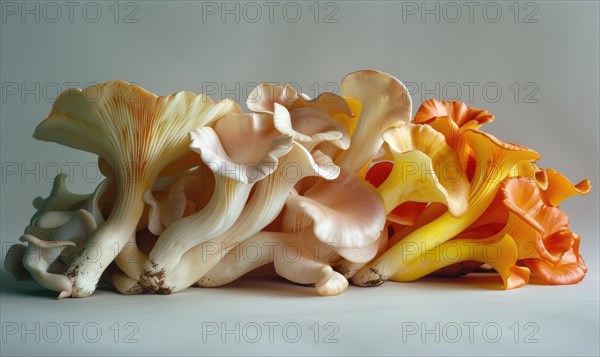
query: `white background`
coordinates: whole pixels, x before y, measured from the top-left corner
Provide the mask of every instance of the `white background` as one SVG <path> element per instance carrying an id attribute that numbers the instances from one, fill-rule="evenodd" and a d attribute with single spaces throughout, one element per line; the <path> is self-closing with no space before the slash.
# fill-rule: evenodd
<path id="1" fill-rule="evenodd" d="M 78 192 L 90 192 L 98 182 L 91 155 L 30 138 L 36 125 L 46 116 L 59 89 L 116 79 L 128 80 L 162 96 L 181 90 L 209 93 L 215 100 L 227 96 L 241 101 L 256 82 L 292 82 L 309 95 L 333 90 L 346 73 L 365 68 L 376 69 L 395 75 L 411 89 L 416 110 L 422 101 L 433 96 L 461 100 L 496 114 L 496 120 L 484 129 L 504 140 L 530 146 L 542 155 L 541 166 L 556 168 L 574 181 L 589 177 L 594 191 L 586 197 L 575 197 L 561 206 L 571 217 L 571 228 L 582 236 L 581 250 L 590 270 L 579 285 L 558 287 L 531 285 L 512 291 L 498 291 L 499 278 L 474 276 L 455 280 L 427 279 L 409 284 L 389 283 L 377 288 L 351 288 L 342 296 L 330 298 L 316 297 L 313 289 L 288 283 L 265 271 L 221 289 L 193 289 L 171 296 L 123 296 L 100 290 L 90 299 L 55 301 L 52 294 L 30 283 L 17 283 L 3 270 L 1 277 L 2 355 L 94 355 L 121 354 L 150 355 L 508 355 L 598 355 L 599 309 L 598 285 L 599 51 L 599 7 L 596 1 L 559 1 L 474 3 L 472 18 L 465 3 L 388 1 L 284 2 L 229 2 L 226 6 L 234 11 L 222 20 L 221 1 L 212 15 L 213 3 L 196 1 L 104 2 L 74 2 L 72 16 L 64 3 L 1 2 L 0 14 L 1 136 L 1 237 L 3 258 L 9 245 L 16 242 L 34 211 L 29 202 L 37 195 L 48 195 L 56 169 L 73 170 L 69 187 Z M 222 334 L 224 328 L 241 333 L 237 344 L 235 334 Z M 262 335 L 254 344 L 258 325 Z M 298 327 L 302 336 L 294 343 Z M 208 335 L 216 325 L 220 330 Z"/>

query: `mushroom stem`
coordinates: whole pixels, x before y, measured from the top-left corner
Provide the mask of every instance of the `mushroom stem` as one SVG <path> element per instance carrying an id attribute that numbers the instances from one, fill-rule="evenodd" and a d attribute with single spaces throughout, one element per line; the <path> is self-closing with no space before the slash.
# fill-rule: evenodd
<path id="1" fill-rule="evenodd" d="M 132 279 L 136 280 L 142 275 L 142 267 L 148 258 L 138 247 L 136 240 L 136 232 L 134 231 L 130 236 L 128 240 L 114 260 L 116 264 L 123 272 L 127 276 Z"/>
<path id="2" fill-rule="evenodd" d="M 468 208 L 462 217 L 453 217 L 449 211 L 444 212 L 440 217 L 412 232 L 389 249 L 371 264 L 363 269 L 352 278 L 353 283 L 363 286 L 378 286 L 395 274 L 401 274 L 406 268 L 408 262 L 419 257 L 423 252 L 456 236 L 477 220 L 489 205 L 500 188 L 500 182 L 511 175 L 511 169 L 521 162 L 539 159 L 539 155 L 530 149 L 503 143 L 492 137 L 477 131 L 468 131 L 465 135 L 475 149 L 478 164 L 475 173 Z"/>
<path id="3" fill-rule="evenodd" d="M 343 259 L 341 262 L 335 265 L 335 270 L 341 273 L 346 279 L 350 279 L 355 275 L 368 264 L 366 263 L 356 263 L 346 259 Z"/>
<path id="4" fill-rule="evenodd" d="M 353 283 L 363 286 L 374 286 L 379 285 L 393 275 L 399 273 L 407 263 L 419 256 L 430 247 L 440 244 L 452 238 L 461 232 L 478 219 L 480 215 L 490 203 L 498 189 L 497 185 L 490 185 L 490 190 L 486 190 L 477 195 L 470 201 L 469 208 L 463 216 L 458 218 L 454 217 L 447 211 L 434 221 L 414 231 L 390 248 L 378 259 L 370 265 L 364 268 L 357 274 L 353 277 Z"/>
<path id="5" fill-rule="evenodd" d="M 172 287 L 172 292 L 180 291 L 192 285 L 217 264 L 228 251 L 238 243 L 257 233 L 275 219 L 281 210 L 289 193 L 294 184 L 283 185 L 274 189 L 261 182 L 257 186 L 255 193 L 235 224 L 223 235 L 197 245 L 185 253 L 178 265 L 165 279 L 165 285 Z"/>
<path id="6" fill-rule="evenodd" d="M 126 295 L 131 295 L 138 294 L 143 292 L 142 288 L 137 280 L 132 279 L 120 270 L 116 270 L 106 275 L 107 284 L 108 283 L 116 288 L 119 293 Z"/>
<path id="7" fill-rule="evenodd" d="M 141 282 L 144 287 L 151 291 L 167 292 L 164 287 L 164 281 L 166 272 L 173 270 L 179 263 L 185 252 L 196 245 L 221 235 L 235 223 L 239 216 L 254 184 L 237 181 L 228 177 L 217 175 L 214 192 L 207 206 L 199 212 L 176 221 L 167 228 L 159 238 L 143 268 Z"/>
<path id="8" fill-rule="evenodd" d="M 413 281 L 452 264 L 468 261 L 475 261 L 489 264 L 501 275 L 506 289 L 519 287 L 527 283 L 529 275 L 528 268 L 515 266 L 519 257 L 519 246 L 517 242 L 519 236 L 529 236 L 532 230 L 523 222 L 511 216 L 506 226 L 499 232 L 487 238 L 456 238 L 438 245 L 424 253 L 420 257 L 409 262 L 390 279 L 395 281 L 404 282 Z M 491 257 L 486 248 L 493 247 L 499 251 L 498 255 Z M 445 253 L 450 249 L 457 252 L 456 254 Z"/>
<path id="9" fill-rule="evenodd" d="M 236 245 L 219 259 L 214 266 L 199 279 L 196 284 L 201 287 L 217 287 L 230 283 L 251 271 L 274 261 L 274 246 L 282 243 L 291 233 L 269 232 L 262 231 Z M 252 250 L 258 250 L 258 254 L 250 259 L 245 254 Z"/>
<path id="10" fill-rule="evenodd" d="M 317 165 L 308 151 L 296 143 L 291 151 L 281 159 L 278 167 L 273 174 L 257 183 L 255 191 L 234 225 L 226 232 L 220 236 L 197 245 L 185 253 L 178 265 L 172 272 L 167 271 L 165 278 L 164 285 L 169 287 L 169 291 L 176 292 L 191 286 L 216 265 L 222 257 L 238 243 L 256 234 L 275 219 L 282 209 L 289 195 L 295 184 L 305 177 L 316 176 L 325 176 L 333 179 L 335 167 L 322 168 Z M 293 175 L 289 170 L 292 164 L 297 171 Z M 323 157 L 318 153 L 319 158 Z"/>
<path id="11" fill-rule="evenodd" d="M 334 271 L 329 264 L 304 257 L 301 243 L 307 230 L 293 232 L 260 232 L 252 237 L 238 244 L 225 256 L 213 268 L 197 281 L 197 285 L 204 287 L 217 287 L 231 282 L 253 270 L 274 261 L 277 274 L 291 281 L 301 284 L 314 284 L 318 293 L 325 296 L 340 295 L 347 287 L 349 282 L 339 273 Z M 256 250 L 258 250 L 258 254 L 249 254 Z"/>
<path id="12" fill-rule="evenodd" d="M 73 284 L 73 297 L 88 297 L 94 290 L 103 272 L 132 236 L 143 212 L 143 194 L 152 188 L 154 182 L 164 168 L 179 160 L 189 152 L 189 132 L 196 128 L 205 126 L 225 114 L 239 111 L 239 106 L 234 102 L 227 100 L 216 103 L 205 96 L 184 92 L 159 97 L 138 86 L 122 81 L 112 81 L 92 86 L 82 90 L 71 88 L 61 93 L 53 105 L 49 116 L 36 127 L 34 134 L 35 139 L 53 142 L 99 155 L 114 174 L 118 188 L 113 210 L 106 223 L 100 227 L 88 241 L 79 255 L 73 260 L 66 273 Z"/>
<path id="13" fill-rule="evenodd" d="M 388 225 L 382 231 L 379 239 L 373 244 L 377 244 L 377 252 L 367 261 L 357 261 L 357 259 L 353 259 L 345 258 L 334 264 L 333 263 L 333 268 L 347 279 L 350 279 L 369 263 L 372 260 L 376 257 L 378 257 L 385 252 L 388 246 L 388 240 L 389 236 Z"/>
<path id="14" fill-rule="evenodd" d="M 217 121 L 214 127 L 203 127 L 190 132 L 190 148 L 199 153 L 202 159 L 215 174 L 215 188 L 212 196 L 206 207 L 199 212 L 173 222 L 162 234 L 150 254 L 149 259 L 145 264 L 140 282 L 147 290 L 162 293 L 170 293 L 172 289 L 164 285 L 165 275 L 178 265 L 184 253 L 196 245 L 217 237 L 226 232 L 237 220 L 255 183 L 264 179 L 276 170 L 279 158 L 288 153 L 292 147 L 292 136 L 283 135 L 274 128 L 271 117 L 266 115 L 238 114 L 230 114 Z M 246 141 L 246 145 L 239 146 L 241 140 Z"/>
<path id="15" fill-rule="evenodd" d="M 129 241 L 131 236 L 135 234 L 135 228 L 143 212 L 144 204 L 142 197 L 148 186 L 134 180 L 125 179 L 123 184 L 118 188 L 117 197 L 119 197 L 108 220 L 102 225 L 98 229 L 86 243 L 83 249 L 74 257 L 65 274 L 71 280 L 73 287 L 71 297 L 87 297 L 93 293 L 103 272 L 123 249 Z"/>
<path id="16" fill-rule="evenodd" d="M 318 294 L 324 296 L 331 296 L 338 295 L 344 292 L 348 286 L 348 281 L 339 273 L 333 270 L 329 263 L 322 261 L 317 261 L 306 252 L 299 246 L 293 243 L 301 241 L 306 239 L 306 234 L 312 235 L 312 230 L 310 229 L 288 234 L 286 243 L 275 246 L 274 265 L 277 274 L 293 282 L 306 285 L 310 284 L 314 284 Z M 299 256 L 292 253 L 300 247 Z"/>

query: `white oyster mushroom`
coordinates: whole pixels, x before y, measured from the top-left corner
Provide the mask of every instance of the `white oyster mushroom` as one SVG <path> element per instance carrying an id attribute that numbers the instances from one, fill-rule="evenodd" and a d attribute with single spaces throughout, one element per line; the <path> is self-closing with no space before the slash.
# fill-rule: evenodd
<path id="1" fill-rule="evenodd" d="M 75 247 L 76 243 L 72 241 L 47 241 L 41 240 L 25 233 L 20 240 L 28 243 L 26 250 L 23 256 L 23 265 L 35 281 L 43 287 L 60 293 L 57 299 L 62 299 L 71 295 L 72 289 L 71 281 L 63 274 L 64 266 L 60 263 L 58 258 L 62 254 L 64 250 L 70 247 Z"/>
<path id="2" fill-rule="evenodd" d="M 189 153 L 188 134 L 191 130 L 206 125 L 224 114 L 239 110 L 239 106 L 230 100 L 216 103 L 206 96 L 183 92 L 160 98 L 136 85 L 121 81 L 111 81 L 83 89 L 67 89 L 57 98 L 49 115 L 35 130 L 34 137 L 40 140 L 50 141 L 96 154 L 103 158 L 114 174 L 117 194 L 111 213 L 106 222 L 86 242 L 84 247 L 71 263 L 66 273 L 73 283 L 72 297 L 87 297 L 93 293 L 102 274 L 114 259 L 114 250 L 119 253 L 131 242 L 136 249 L 135 243 L 132 239 L 144 210 L 143 194 L 151 189 L 154 182 L 164 169 Z M 116 262 L 129 275 L 139 275 L 138 264 L 124 265 L 122 260 Z M 97 251 L 102 252 L 96 260 Z"/>
<path id="3" fill-rule="evenodd" d="M 372 247 L 380 242 L 381 232 L 385 223 L 385 209 L 382 199 L 373 187 L 355 174 L 342 170 L 336 182 L 321 181 L 305 192 L 304 196 L 292 192 L 288 199 L 282 225 L 283 232 L 261 232 L 241 243 L 239 249 L 242 251 L 251 245 L 260 244 L 273 247 L 273 254 L 262 254 L 259 260 L 222 261 L 198 281 L 198 285 L 207 287 L 225 284 L 262 265 L 274 262 L 277 273 L 288 280 L 302 284 L 315 284 L 318 293 L 322 295 L 337 295 L 343 292 L 348 285 L 347 280 L 330 266 L 344 257 L 349 258 L 354 257 L 363 262 L 374 257 L 378 250 Z M 298 250 L 299 256 L 291 260 L 288 255 L 291 248 Z"/>
<path id="4" fill-rule="evenodd" d="M 148 215 L 148 228 L 153 234 L 158 235 L 162 234 L 167 227 L 172 223 L 181 218 L 187 213 L 200 211 L 207 205 L 212 195 L 214 188 L 214 176 L 205 174 L 208 169 L 206 166 L 197 173 L 191 173 L 180 176 L 168 187 L 168 192 L 158 191 L 147 191 L 144 195 L 144 200 L 150 207 Z"/>
<path id="5" fill-rule="evenodd" d="M 65 189 L 64 182 L 65 175 L 57 175 L 51 195 L 43 201 L 20 240 L 28 245 L 16 244 L 10 248 L 5 261 L 5 268 L 18 279 L 32 279 L 41 286 L 60 293 L 59 298 L 67 297 L 72 291 L 70 280 L 64 275 L 64 269 L 71 261 L 75 254 L 104 221 L 100 211 L 99 202 L 108 185 L 108 180 L 103 181 L 91 195 L 80 195 L 72 194 Z M 70 207 L 83 207 L 70 211 L 43 211 L 50 209 L 62 209 Z"/>
<path id="6" fill-rule="evenodd" d="M 358 100 L 362 106 L 359 118 L 352 136 L 352 142 L 357 143 L 341 153 L 335 160 L 336 164 L 353 172 L 358 172 L 376 155 L 383 142 L 382 134 L 387 129 L 411 121 L 412 101 L 408 90 L 401 82 L 389 74 L 371 70 L 362 70 L 347 75 L 341 82 L 342 95 Z"/>
<path id="7" fill-rule="evenodd" d="M 317 152 L 311 155 L 307 150 L 298 143 L 294 143 L 291 151 L 279 160 L 279 164 L 276 169 L 269 177 L 258 182 L 254 192 L 233 226 L 221 235 L 196 246 L 186 252 L 175 269 L 164 276 L 163 292 L 176 292 L 184 289 L 192 285 L 219 263 L 225 254 L 241 242 L 256 234 L 274 220 L 280 213 L 294 185 L 304 178 L 311 177 L 319 177 L 325 180 L 333 180 L 339 176 L 339 168 L 331 163 L 331 159 Z"/>
<path id="8" fill-rule="evenodd" d="M 281 132 L 291 136 L 309 150 L 311 150 L 320 143 L 325 142 L 329 142 L 341 150 L 346 150 L 350 145 L 350 137 L 346 128 L 343 124 L 335 120 L 326 113 L 320 110 L 308 107 L 300 108 L 290 112 L 282 105 L 275 103 L 274 106 L 274 115 L 273 115 L 275 127 Z"/>
<path id="9" fill-rule="evenodd" d="M 266 114 L 229 114 L 216 122 L 214 127 L 202 127 L 190 133 L 191 141 L 190 147 L 199 153 L 203 162 L 215 173 L 215 188 L 211 198 L 205 208 L 196 213 L 173 222 L 161 235 L 150 253 L 148 261 L 144 265 L 140 282 L 147 291 L 170 293 L 172 288 L 164 286 L 164 277 L 177 267 L 184 253 L 196 245 L 219 236 L 232 227 L 238 218 L 254 185 L 277 169 L 278 160 L 292 149 L 292 137 L 282 134 L 274 128 L 272 117 Z"/>

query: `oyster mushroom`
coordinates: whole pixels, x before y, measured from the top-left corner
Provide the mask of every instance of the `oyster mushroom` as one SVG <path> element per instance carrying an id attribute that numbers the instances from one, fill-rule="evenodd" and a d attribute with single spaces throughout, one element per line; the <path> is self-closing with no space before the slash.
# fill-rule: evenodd
<path id="1" fill-rule="evenodd" d="M 303 94 L 299 94 L 291 85 L 280 86 L 270 83 L 263 83 L 254 88 L 247 98 L 246 103 L 248 109 L 254 112 L 261 113 L 274 114 L 275 110 L 275 104 L 281 105 L 291 112 L 301 108 L 308 108 L 316 110 L 326 114 L 331 117 L 341 113 L 350 116 L 351 112 L 348 104 L 345 99 L 333 93 L 327 92 L 320 95 L 316 98 L 312 100 Z"/>
<path id="2" fill-rule="evenodd" d="M 69 264 L 76 252 L 82 247 L 84 243 L 96 230 L 99 225 L 103 223 L 104 219 L 100 211 L 99 202 L 105 192 L 109 183 L 106 179 L 97 187 L 93 194 L 87 195 L 73 194 L 66 189 L 64 182 L 66 175 L 60 173 L 55 179 L 51 194 L 45 199 L 37 198 L 34 204 L 38 209 L 20 240 L 28 245 L 16 244 L 9 249 L 5 262 L 6 269 L 14 275 L 17 280 L 33 280 L 40 285 L 49 289 L 60 293 L 62 298 L 71 291 L 70 284 L 64 282 L 65 277 L 60 278 L 56 276 L 64 273 L 64 267 Z"/>
<path id="3" fill-rule="evenodd" d="M 350 145 L 350 137 L 345 126 L 324 112 L 319 110 L 308 107 L 297 109 L 290 113 L 285 107 L 275 102 L 274 107 L 274 126 L 281 132 L 289 135 L 308 149 L 311 150 L 320 143 L 324 142 L 328 142 L 342 150 L 346 150 Z"/>
<path id="4" fill-rule="evenodd" d="M 377 188 L 384 199 L 387 214 L 404 202 L 440 202 L 445 204 L 452 215 L 459 218 L 467 209 L 470 185 L 466 176 L 463 172 L 458 156 L 454 150 L 446 144 L 444 136 L 427 125 L 404 124 L 396 128 L 388 129 L 382 136 L 394 159 L 394 165 L 389 177 Z"/>
<path id="5" fill-rule="evenodd" d="M 464 133 L 466 142 L 474 151 L 477 163 L 469 197 L 468 209 L 459 217 L 455 217 L 448 211 L 412 232 L 391 247 L 382 255 L 360 271 L 352 279 L 353 283 L 363 286 L 373 286 L 381 284 L 393 275 L 403 274 L 407 265 L 412 259 L 416 259 L 436 244 L 440 244 L 456 236 L 476 221 L 488 207 L 493 200 L 500 187 L 500 182 L 514 172 L 510 170 L 521 162 L 527 162 L 539 159 L 539 154 L 528 148 L 503 142 L 492 136 L 479 131 L 468 130 Z"/>
<path id="6" fill-rule="evenodd" d="M 245 273 L 273 261 L 278 274 L 291 281 L 302 284 L 315 284 L 318 293 L 322 295 L 338 295 L 346 289 L 348 283 L 343 275 L 333 270 L 332 266 L 343 258 L 350 259 L 354 258 L 361 262 L 369 261 L 377 253 L 377 248 L 373 249 L 374 243 L 378 248 L 385 221 L 385 211 L 382 199 L 375 189 L 356 174 L 342 170 L 336 182 L 321 181 L 301 195 L 294 193 L 288 198 L 282 224 L 282 232 L 261 232 L 240 244 L 238 252 L 252 245 L 271 247 L 269 254 L 261 254 L 260 259 L 235 261 L 225 260 L 219 263 L 197 283 L 201 286 L 215 286 L 224 284 L 234 280 Z M 296 251 L 297 258 L 289 259 L 290 249 Z M 360 248 L 366 251 L 359 252 Z"/>
<path id="7" fill-rule="evenodd" d="M 352 144 L 348 150 L 342 152 L 334 161 L 341 167 L 353 172 L 358 172 L 366 166 L 377 153 L 383 142 L 382 134 L 386 129 L 397 126 L 402 123 L 411 121 L 412 101 L 408 91 L 402 83 L 388 74 L 377 71 L 364 70 L 348 74 L 341 82 L 342 95 L 358 100 L 362 106 L 357 124 L 352 134 Z"/>
<path id="8" fill-rule="evenodd" d="M 66 248 L 75 247 L 76 243 L 72 241 L 45 241 L 25 233 L 20 240 L 28 243 L 23 258 L 23 265 L 35 281 L 43 287 L 60 293 L 57 299 L 62 299 L 71 295 L 72 285 L 70 280 L 63 274 L 64 266 L 59 262 L 59 257 Z"/>
<path id="9" fill-rule="evenodd" d="M 214 128 L 204 127 L 191 132 L 191 148 L 199 153 L 202 159 L 215 174 L 215 189 L 209 202 L 201 211 L 173 222 L 160 236 L 144 266 L 141 282 L 145 289 L 151 291 L 170 292 L 170 288 L 164 286 L 164 277 L 175 269 L 184 253 L 196 245 L 225 233 L 237 220 L 255 183 L 270 175 L 277 167 L 279 159 L 292 149 L 292 137 L 282 134 L 274 128 L 272 116 L 264 114 L 230 114 L 216 122 Z"/>
<path id="10" fill-rule="evenodd" d="M 77 194 L 69 191 L 66 187 L 67 174 L 61 173 L 54 178 L 51 192 L 47 198 L 36 197 L 33 202 L 33 206 L 37 210 L 30 220 L 33 221 L 43 213 L 51 211 L 69 211 L 80 207 L 91 195 L 89 194 Z"/>
<path id="11" fill-rule="evenodd" d="M 209 168 L 204 166 L 201 170 L 178 177 L 168 188 L 168 192 L 160 191 L 147 191 L 144 196 L 144 200 L 150 207 L 148 214 L 148 227 L 149 231 L 156 235 L 161 235 L 170 224 L 179 219 L 201 210 L 207 205 L 212 195 L 215 183 L 213 175 L 205 175 Z"/>
<path id="12" fill-rule="evenodd" d="M 210 240 L 197 245 L 186 252 L 177 266 L 173 271 L 166 274 L 163 285 L 169 287 L 163 291 L 177 292 L 190 286 L 199 280 L 217 264 L 227 252 L 246 239 L 256 234 L 274 220 L 280 213 L 290 192 L 295 184 L 304 178 L 314 176 L 329 180 L 337 178 L 339 174 L 339 168 L 331 163 L 329 158 L 317 152 L 312 155 L 298 143 L 294 143 L 291 151 L 279 160 L 278 166 L 269 178 L 258 182 L 254 192 L 234 225 L 223 234 Z"/>
<path id="13" fill-rule="evenodd" d="M 206 96 L 183 92 L 161 98 L 135 85 L 120 81 L 111 81 L 89 87 L 83 90 L 75 89 L 66 90 L 57 98 L 49 115 L 35 130 L 34 137 L 40 140 L 50 141 L 97 154 L 102 157 L 114 171 L 117 195 L 112 211 L 106 222 L 98 229 L 71 263 L 66 272 L 73 284 L 72 297 L 87 297 L 93 293 L 102 273 L 114 259 L 114 250 L 120 252 L 133 235 L 144 208 L 143 195 L 148 191 L 159 174 L 167 165 L 188 153 L 188 133 L 192 130 L 207 124 L 228 112 L 238 110 L 237 105 L 230 101 L 215 103 Z M 90 259 L 98 255 L 99 259 Z"/>
<path id="14" fill-rule="evenodd" d="M 435 99 L 430 99 L 422 103 L 414 118 L 414 123 L 419 124 L 427 124 L 437 131 L 443 134 L 448 144 L 458 152 L 461 165 L 469 174 L 468 164 L 473 161 L 473 153 L 466 145 L 463 135 L 465 131 L 471 129 L 476 130 L 486 123 L 493 121 L 494 116 L 485 110 L 472 107 L 468 107 L 465 103 L 456 101 L 443 101 Z"/>
<path id="15" fill-rule="evenodd" d="M 290 85 L 279 86 L 269 83 L 263 83 L 253 89 L 246 101 L 247 108 L 255 112 L 273 114 L 276 128 L 283 133 L 291 135 L 294 139 L 311 151 L 316 148 L 332 158 L 337 155 L 340 151 L 348 148 L 350 139 L 348 134 L 356 117 L 352 114 L 351 100 L 329 92 L 323 93 L 314 99 L 310 99 L 304 94 L 298 94 Z"/>

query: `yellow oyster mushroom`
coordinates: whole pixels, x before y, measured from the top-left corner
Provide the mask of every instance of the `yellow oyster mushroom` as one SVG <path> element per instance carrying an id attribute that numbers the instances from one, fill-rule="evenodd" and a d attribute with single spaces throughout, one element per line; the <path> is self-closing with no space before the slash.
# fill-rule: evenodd
<path id="1" fill-rule="evenodd" d="M 476 221 L 488 207 L 493 200 L 500 186 L 500 182 L 513 173 L 512 168 L 524 161 L 533 161 L 539 159 L 539 155 L 534 151 L 528 148 L 512 144 L 505 143 L 488 134 L 468 129 L 464 134 L 467 143 L 474 152 L 477 163 L 472 183 L 467 211 L 461 217 L 454 217 L 450 212 L 446 212 L 427 224 L 413 231 L 394 245 L 379 258 L 356 274 L 352 280 L 356 285 L 369 286 L 379 285 L 392 276 L 407 270 L 406 266 L 411 260 L 419 257 L 424 252 L 456 236 Z"/>
<path id="2" fill-rule="evenodd" d="M 382 196 L 386 205 L 386 213 L 388 214 L 402 203 L 410 201 L 417 202 L 440 202 L 446 205 L 451 215 L 459 218 L 467 209 L 470 185 L 466 176 L 462 169 L 457 153 L 446 143 L 443 135 L 426 125 L 405 124 L 396 128 L 388 129 L 383 136 L 384 141 L 393 157 L 394 163 L 393 169 L 385 181 L 377 189 Z"/>

